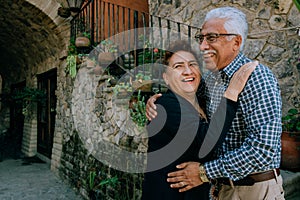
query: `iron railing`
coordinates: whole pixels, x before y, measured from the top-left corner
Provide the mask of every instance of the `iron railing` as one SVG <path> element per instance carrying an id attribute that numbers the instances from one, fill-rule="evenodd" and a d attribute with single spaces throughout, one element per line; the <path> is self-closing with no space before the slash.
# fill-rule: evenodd
<path id="1" fill-rule="evenodd" d="M 71 38 L 75 38 L 80 34 L 84 32 L 90 34 L 91 46 L 91 50 L 96 48 L 103 40 L 110 39 L 118 46 L 118 52 L 124 61 L 122 67 L 126 69 L 132 69 L 142 64 L 150 62 L 153 62 L 163 54 L 159 51 L 160 55 L 157 55 L 157 52 L 153 51 L 156 48 L 161 50 L 167 48 L 171 41 L 179 39 L 185 39 L 192 43 L 195 34 L 199 29 L 199 28 L 157 16 L 151 15 L 146 12 L 137 11 L 130 8 L 110 3 L 106 0 L 94 0 L 84 6 L 81 11 L 71 22 Z M 145 74 L 147 71 L 144 65 L 141 70 Z M 149 73 L 153 75 L 155 73 L 152 68 Z M 134 73 L 138 73 L 136 70 Z"/>

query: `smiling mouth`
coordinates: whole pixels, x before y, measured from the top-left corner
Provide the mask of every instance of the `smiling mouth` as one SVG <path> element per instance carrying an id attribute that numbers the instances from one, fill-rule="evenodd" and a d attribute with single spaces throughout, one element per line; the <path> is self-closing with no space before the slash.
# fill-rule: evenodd
<path id="1" fill-rule="evenodd" d="M 183 82 L 191 82 L 195 80 L 195 78 L 186 78 L 181 81 Z"/>
<path id="2" fill-rule="evenodd" d="M 207 51 L 205 51 L 202 53 L 204 60 L 206 58 L 210 58 L 214 56 L 216 52 L 211 50 Z"/>
<path id="3" fill-rule="evenodd" d="M 212 53 L 206 53 L 208 54 L 204 54 L 203 57 L 204 58 L 210 58 L 214 56 L 214 54 Z"/>

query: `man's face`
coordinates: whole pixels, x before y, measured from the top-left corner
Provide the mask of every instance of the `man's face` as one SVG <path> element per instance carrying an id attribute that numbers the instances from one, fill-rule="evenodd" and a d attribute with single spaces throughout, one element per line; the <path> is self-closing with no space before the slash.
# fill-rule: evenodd
<path id="1" fill-rule="evenodd" d="M 209 70 L 212 71 L 220 70 L 224 68 L 230 63 L 231 63 L 238 54 L 241 43 L 241 35 L 233 35 L 227 36 L 221 35 L 223 36 L 219 36 L 214 40 L 207 40 L 207 36 L 200 44 L 200 49 L 203 54 L 203 59 L 205 67 Z M 202 35 L 217 34 L 235 34 L 233 33 L 229 33 L 225 30 L 224 25 L 225 19 L 212 19 L 207 21 L 203 25 L 201 32 Z M 229 37 L 233 38 L 230 40 L 228 40 Z"/>

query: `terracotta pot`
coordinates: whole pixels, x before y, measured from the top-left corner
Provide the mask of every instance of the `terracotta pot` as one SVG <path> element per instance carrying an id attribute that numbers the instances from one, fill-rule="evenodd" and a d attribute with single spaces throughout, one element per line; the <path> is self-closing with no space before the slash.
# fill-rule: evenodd
<path id="1" fill-rule="evenodd" d="M 114 53 L 110 52 L 100 52 L 98 56 L 98 61 L 101 66 L 106 66 L 110 64 L 115 61 L 116 57 L 115 57 Z"/>
<path id="2" fill-rule="evenodd" d="M 76 37 L 75 44 L 76 47 L 89 47 L 90 46 L 90 42 L 89 38 L 85 37 Z"/>
<path id="3" fill-rule="evenodd" d="M 135 91 L 140 90 L 144 92 L 151 92 L 152 88 L 152 80 L 145 80 L 141 81 L 134 81 L 132 82 L 132 86 Z"/>
<path id="4" fill-rule="evenodd" d="M 282 149 L 281 156 L 281 168 L 284 169 L 292 171 L 300 171 L 300 132 L 283 132 L 281 138 Z"/>

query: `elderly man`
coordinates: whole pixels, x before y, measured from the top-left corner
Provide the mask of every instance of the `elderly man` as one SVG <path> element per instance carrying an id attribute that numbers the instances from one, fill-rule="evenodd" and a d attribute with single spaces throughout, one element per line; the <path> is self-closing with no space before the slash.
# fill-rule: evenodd
<path id="1" fill-rule="evenodd" d="M 180 193 L 209 181 L 213 184 L 212 191 L 213 196 L 223 200 L 235 200 L 284 199 L 284 193 L 282 185 L 282 178 L 279 171 L 281 146 L 281 98 L 279 85 L 275 77 L 269 68 L 260 64 L 255 70 L 249 79 L 244 89 L 239 96 L 239 107 L 231 128 L 227 134 L 223 143 L 220 148 L 216 151 L 216 157 L 214 160 L 204 163 L 191 162 L 183 163 L 176 167 L 180 170 L 173 172 L 169 172 L 167 180 L 172 188 L 179 188 Z M 214 9 L 207 13 L 200 34 L 195 36 L 199 43 L 205 66 L 210 71 L 205 78 L 207 88 L 206 93 L 207 97 L 207 115 L 210 117 L 217 107 L 220 101 L 222 95 L 227 87 L 232 76 L 243 64 L 252 61 L 242 53 L 245 41 L 247 37 L 248 26 L 245 14 L 236 8 L 230 7 L 223 7 Z M 155 97 L 149 99 L 147 106 L 147 115 L 149 119 L 155 117 L 155 107 L 152 102 Z"/>

